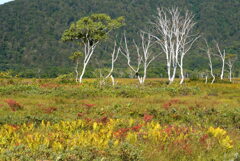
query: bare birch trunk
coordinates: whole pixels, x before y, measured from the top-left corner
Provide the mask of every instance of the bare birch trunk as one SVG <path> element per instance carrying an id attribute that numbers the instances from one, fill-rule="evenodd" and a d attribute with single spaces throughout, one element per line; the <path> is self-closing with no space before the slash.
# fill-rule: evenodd
<path id="1" fill-rule="evenodd" d="M 110 76 L 112 81 L 112 86 L 115 86 L 115 80 L 113 76 L 112 75 Z"/>
<path id="2" fill-rule="evenodd" d="M 87 64 L 84 64 L 82 72 L 79 78 L 79 83 L 82 83 L 83 76 L 84 76 Z"/>
<path id="3" fill-rule="evenodd" d="M 87 64 L 88 66 L 89 61 L 91 58 L 94 52 L 96 47 L 99 42 L 95 42 L 94 44 L 91 44 L 90 40 L 88 40 L 87 43 L 84 44 L 84 57 L 85 55 L 84 59 L 82 72 L 79 78 L 79 82 L 82 83 L 82 80 L 86 70 Z"/>
<path id="4" fill-rule="evenodd" d="M 221 58 L 222 62 L 222 65 L 221 76 L 220 77 L 222 81 L 224 77 L 225 64 L 225 60 L 226 54 L 225 50 L 222 52 L 219 47 L 218 43 L 217 42 L 216 46 L 218 50 L 219 55 L 217 55 Z"/>
<path id="5" fill-rule="evenodd" d="M 183 84 L 184 80 L 184 76 L 183 67 L 183 56 L 182 56 L 180 61 L 180 65 L 181 79 L 180 84 Z"/>
<path id="6" fill-rule="evenodd" d="M 232 81 L 232 68 L 229 68 L 229 77 L 231 83 Z"/>

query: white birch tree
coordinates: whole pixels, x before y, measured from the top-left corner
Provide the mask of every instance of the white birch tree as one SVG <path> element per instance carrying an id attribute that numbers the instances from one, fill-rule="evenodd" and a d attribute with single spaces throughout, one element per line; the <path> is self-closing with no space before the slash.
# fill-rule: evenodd
<path id="1" fill-rule="evenodd" d="M 87 38 L 83 44 L 84 44 L 84 55 L 83 68 L 81 74 L 79 78 L 79 82 L 82 83 L 82 80 L 86 70 L 86 68 L 95 50 L 95 49 L 97 46 L 99 42 L 100 41 L 92 42 L 91 41 L 91 40 Z"/>
<path id="2" fill-rule="evenodd" d="M 180 20 L 180 23 L 176 28 L 178 27 L 180 29 L 175 29 L 175 33 L 176 37 L 179 37 L 180 41 L 180 47 L 181 47 L 178 61 L 178 65 L 180 69 L 181 79 L 180 84 L 182 84 L 183 83 L 185 78 L 184 76 L 183 65 L 184 65 L 183 61 L 185 56 L 190 50 L 197 39 L 199 39 L 200 35 L 196 34 L 191 34 L 192 31 L 196 23 L 193 21 L 194 15 L 193 16 L 190 12 L 186 11 L 185 14 L 185 16 Z"/>
<path id="3" fill-rule="evenodd" d="M 149 66 L 157 57 L 157 55 L 153 55 L 155 54 L 149 49 L 151 48 L 153 44 L 153 40 L 152 40 L 153 38 L 150 33 L 148 33 L 140 32 L 141 42 L 142 54 L 143 70 L 142 84 L 144 84 L 147 76 L 147 70 Z M 136 43 L 135 46 L 137 47 Z"/>
<path id="4" fill-rule="evenodd" d="M 127 41 L 125 34 L 124 37 L 124 48 L 120 51 L 122 51 L 121 53 L 127 58 L 128 64 L 128 65 L 133 72 L 134 72 L 138 79 L 140 84 L 144 84 L 147 77 L 147 70 L 149 66 L 157 57 L 157 56 L 153 54 L 150 50 L 153 44 L 153 39 L 150 33 L 146 33 L 141 31 L 140 34 L 141 41 L 141 45 L 136 45 L 138 44 L 134 41 L 133 40 L 136 49 L 137 55 L 137 68 L 135 68 L 131 65 L 131 61 L 130 52 L 128 48 L 128 44 Z M 141 65 L 143 66 L 143 76 L 141 76 L 139 72 Z"/>
<path id="5" fill-rule="evenodd" d="M 121 46 L 121 52 L 124 57 L 125 55 L 126 60 L 127 58 L 127 63 L 131 70 L 134 72 L 138 79 L 140 84 L 142 84 L 142 78 L 139 74 L 140 67 L 142 62 L 142 57 L 139 52 L 139 48 L 138 47 L 136 48 L 137 52 L 137 67 L 132 66 L 131 64 L 131 60 L 130 53 L 127 40 L 125 33 L 124 35 L 124 44 L 122 48 Z"/>
<path id="6" fill-rule="evenodd" d="M 166 9 L 162 9 L 158 8 L 158 13 L 153 23 L 157 32 L 158 36 L 154 36 L 157 40 L 158 43 L 165 54 L 166 56 L 166 60 L 167 72 L 170 85 L 174 80 L 176 75 L 177 68 L 179 65 L 181 73 L 181 78 L 182 78 L 180 83 L 183 83 L 184 78 L 183 67 L 183 60 L 186 54 L 191 48 L 193 44 L 199 37 L 198 35 L 191 35 L 192 30 L 195 25 L 195 23 L 193 20 L 194 17 L 190 12 L 186 11 L 184 16 L 181 16 L 178 8 Z"/>
<path id="7" fill-rule="evenodd" d="M 120 47 L 117 48 L 117 44 L 115 40 L 114 45 L 113 52 L 111 54 L 111 68 L 109 72 L 106 77 L 103 78 L 102 84 L 106 83 L 105 82 L 105 80 L 107 80 L 110 76 L 112 83 L 113 87 L 115 84 L 115 80 L 113 75 L 112 74 L 114 70 L 115 62 L 117 61 L 120 51 Z"/>
<path id="8" fill-rule="evenodd" d="M 221 76 L 220 74 L 220 77 L 222 81 L 224 77 L 225 65 L 226 51 L 225 50 L 221 51 L 221 50 L 218 43 L 216 43 L 216 45 L 218 52 L 217 56 L 219 56 L 222 62 Z"/>
<path id="9" fill-rule="evenodd" d="M 208 64 L 210 69 L 210 73 L 212 77 L 212 82 L 211 83 L 212 85 L 215 81 L 215 76 L 213 71 L 212 56 L 213 55 L 208 43 L 206 39 L 204 39 L 206 45 L 206 49 L 205 50 L 208 57 L 209 64 L 208 62 Z"/>
<path id="10" fill-rule="evenodd" d="M 229 79 L 231 83 L 232 81 L 232 70 L 233 66 L 237 59 L 237 55 L 235 54 L 228 54 L 226 57 L 226 64 L 228 65 L 229 69 Z"/>

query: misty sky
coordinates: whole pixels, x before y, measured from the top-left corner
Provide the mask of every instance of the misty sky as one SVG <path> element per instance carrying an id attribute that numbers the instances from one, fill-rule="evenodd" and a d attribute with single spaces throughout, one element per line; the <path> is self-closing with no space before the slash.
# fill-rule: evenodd
<path id="1" fill-rule="evenodd" d="M 0 0 L 0 5 L 10 1 L 14 1 L 12 0 Z"/>

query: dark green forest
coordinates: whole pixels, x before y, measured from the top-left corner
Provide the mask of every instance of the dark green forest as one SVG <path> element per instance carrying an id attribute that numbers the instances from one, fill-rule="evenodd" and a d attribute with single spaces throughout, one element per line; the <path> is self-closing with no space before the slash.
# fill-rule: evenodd
<path id="1" fill-rule="evenodd" d="M 88 16 L 93 13 L 105 13 L 114 18 L 121 16 L 125 16 L 125 26 L 111 33 L 111 37 L 108 41 L 101 42 L 90 62 L 86 77 L 96 77 L 99 69 L 108 68 L 111 64 L 109 52 L 111 52 L 113 40 L 117 34 L 119 39 L 125 29 L 129 39 L 138 39 L 137 33 L 141 30 L 152 30 L 150 23 L 156 13 L 157 7 L 170 7 L 177 6 L 183 10 L 187 9 L 195 14 L 196 27 L 195 32 L 200 34 L 208 40 L 214 52 L 217 52 L 213 41 L 217 41 L 222 49 L 226 49 L 226 53 L 237 54 L 240 59 L 240 0 L 17 0 L 0 6 L 0 71 L 6 71 L 11 70 L 19 75 L 23 77 L 55 77 L 61 74 L 72 72 L 74 67 L 73 63 L 68 57 L 75 51 L 80 48 L 70 43 L 63 43 L 61 40 L 62 33 L 68 28 L 70 24 L 78 20 L 84 16 Z M 201 49 L 205 43 L 200 38 L 185 59 L 185 70 L 191 73 L 198 73 L 208 70 L 208 61 L 207 56 Z M 166 73 L 164 55 L 162 55 L 153 63 L 149 69 L 149 77 L 164 77 Z M 121 56 L 116 65 L 116 69 L 115 74 L 119 77 L 128 77 L 129 70 L 126 64 L 126 60 Z M 221 61 L 215 57 L 213 63 L 216 74 L 221 69 Z M 234 67 L 234 76 L 240 76 L 240 60 L 239 58 Z M 153 50 L 160 53 L 158 46 Z"/>

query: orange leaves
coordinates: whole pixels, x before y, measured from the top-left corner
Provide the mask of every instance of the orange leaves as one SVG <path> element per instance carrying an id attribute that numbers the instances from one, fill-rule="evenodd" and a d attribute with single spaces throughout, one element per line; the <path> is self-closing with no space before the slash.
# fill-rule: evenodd
<path id="1" fill-rule="evenodd" d="M 153 116 L 151 115 L 145 114 L 143 120 L 146 122 L 150 122 L 153 118 Z"/>
<path id="2" fill-rule="evenodd" d="M 13 111 L 22 110 L 23 108 L 23 106 L 19 104 L 19 103 L 12 99 L 9 99 L 5 100 L 5 101 L 11 109 Z"/>

